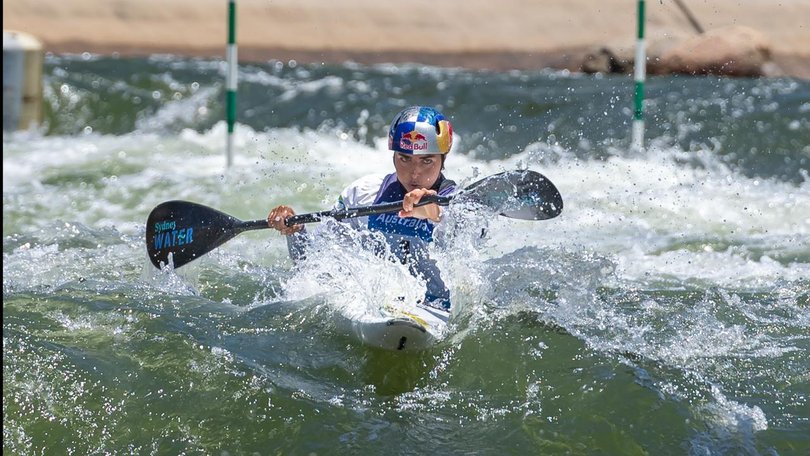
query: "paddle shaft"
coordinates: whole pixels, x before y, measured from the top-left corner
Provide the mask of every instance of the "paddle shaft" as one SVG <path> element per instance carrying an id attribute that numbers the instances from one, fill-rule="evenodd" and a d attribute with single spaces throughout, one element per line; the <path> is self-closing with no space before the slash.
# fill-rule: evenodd
<path id="1" fill-rule="evenodd" d="M 340 220 L 378 214 L 394 212 L 402 209 L 403 200 L 390 203 L 337 210 L 332 210 L 301 214 L 288 217 L 285 221 L 285 226 L 291 226 L 300 224 L 320 222 L 323 218 L 332 218 L 336 220 Z M 269 228 L 267 220 L 259 219 L 260 220 L 243 221 L 235 224 L 232 228 L 236 234 L 247 231 Z M 451 196 L 426 195 L 417 203 L 413 206 L 418 207 L 433 203 L 443 206 L 448 206 L 452 198 Z"/>
<path id="2" fill-rule="evenodd" d="M 290 216 L 285 221 L 285 226 L 292 226 L 298 224 L 318 222 L 325 218 L 332 218 L 338 220 L 342 220 L 348 218 L 353 218 L 385 213 L 394 212 L 402 209 L 403 201 L 375 205 L 316 212 Z M 452 198 L 449 196 L 427 195 L 419 199 L 421 200 L 413 206 L 418 207 L 434 203 L 443 206 L 448 206 Z"/>

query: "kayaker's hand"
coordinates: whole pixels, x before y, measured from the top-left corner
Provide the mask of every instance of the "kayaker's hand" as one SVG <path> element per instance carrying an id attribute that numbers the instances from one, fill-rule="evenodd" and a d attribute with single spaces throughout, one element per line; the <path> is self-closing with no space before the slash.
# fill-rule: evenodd
<path id="1" fill-rule="evenodd" d="M 403 208 L 399 213 L 399 217 L 412 217 L 420 219 L 428 219 L 435 222 L 440 221 L 441 213 L 440 207 L 434 203 L 418 207 L 413 206 L 417 203 L 426 195 L 434 195 L 438 193 L 434 190 L 430 190 L 422 188 L 413 190 L 407 193 L 403 200 Z"/>
<path id="2" fill-rule="evenodd" d="M 300 231 L 304 228 L 303 225 L 286 226 L 285 221 L 287 218 L 295 214 L 294 210 L 288 206 L 284 205 L 280 205 L 270 211 L 267 217 L 268 226 L 280 232 L 285 235 L 290 235 Z"/>

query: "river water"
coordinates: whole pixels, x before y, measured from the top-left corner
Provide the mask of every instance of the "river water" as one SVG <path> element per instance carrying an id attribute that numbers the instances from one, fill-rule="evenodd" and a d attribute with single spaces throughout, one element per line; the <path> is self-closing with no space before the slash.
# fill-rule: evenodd
<path id="1" fill-rule="evenodd" d="M 550 71 L 488 72 L 406 65 L 305 65 L 278 61 L 241 66 L 233 167 L 225 169 L 224 63 L 167 56 L 133 59 L 86 56 L 48 56 L 45 71 L 45 125 L 39 130 L 3 135 L 3 453 L 11 454 L 794 454 L 810 453 L 810 83 L 801 80 L 654 77 L 647 84 L 645 152 L 629 150 L 633 86 L 630 77 L 589 76 Z M 405 105 L 435 105 L 451 119 L 457 136 L 445 173 L 462 185 L 503 170 L 528 168 L 541 172 L 559 187 L 566 207 L 556 219 L 532 222 L 477 213 L 490 235 L 483 240 L 460 231 L 449 246 L 435 253 L 453 295 L 454 311 L 447 337 L 430 352 L 411 354 L 378 351 L 359 344 L 334 323 L 345 308 L 423 287 L 398 265 L 337 245 L 296 268 L 288 258 L 284 238 L 269 230 L 245 233 L 177 272 L 155 270 L 148 261 L 144 241 L 146 216 L 163 200 L 184 199 L 208 205 L 244 220 L 262 219 L 275 204 L 287 203 L 304 212 L 328 209 L 343 186 L 363 175 L 392 168 L 385 137 L 389 120 Z"/>

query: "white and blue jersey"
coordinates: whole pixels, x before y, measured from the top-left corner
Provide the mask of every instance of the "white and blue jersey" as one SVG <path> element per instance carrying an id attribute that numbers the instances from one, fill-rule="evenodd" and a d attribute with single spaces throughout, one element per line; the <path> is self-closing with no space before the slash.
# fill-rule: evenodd
<path id="1" fill-rule="evenodd" d="M 410 273 L 425 280 L 427 289 L 425 298 L 430 304 L 450 309 L 449 291 L 442 280 L 436 262 L 428 257 L 428 245 L 433 239 L 434 222 L 410 217 L 406 218 L 399 217 L 395 212 L 343 220 L 356 230 L 367 230 L 381 233 L 388 245 L 388 250 L 398 261 L 408 265 Z M 407 192 L 397 179 L 396 173 L 385 175 L 370 175 L 359 179 L 344 189 L 334 209 L 340 209 L 401 201 Z M 287 236 L 291 256 L 296 260 L 303 252 L 305 236 L 301 235 Z M 441 175 L 432 189 L 437 191 L 439 195 L 445 196 L 455 192 L 455 183 Z"/>

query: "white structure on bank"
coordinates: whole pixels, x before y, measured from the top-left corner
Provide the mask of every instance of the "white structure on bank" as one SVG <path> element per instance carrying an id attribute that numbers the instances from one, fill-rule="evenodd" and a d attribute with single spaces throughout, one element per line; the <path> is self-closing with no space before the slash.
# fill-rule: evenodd
<path id="1" fill-rule="evenodd" d="M 31 35 L 17 31 L 3 30 L 3 131 L 7 132 L 34 127 L 42 122 L 42 76 L 44 56 L 41 42 Z"/>

